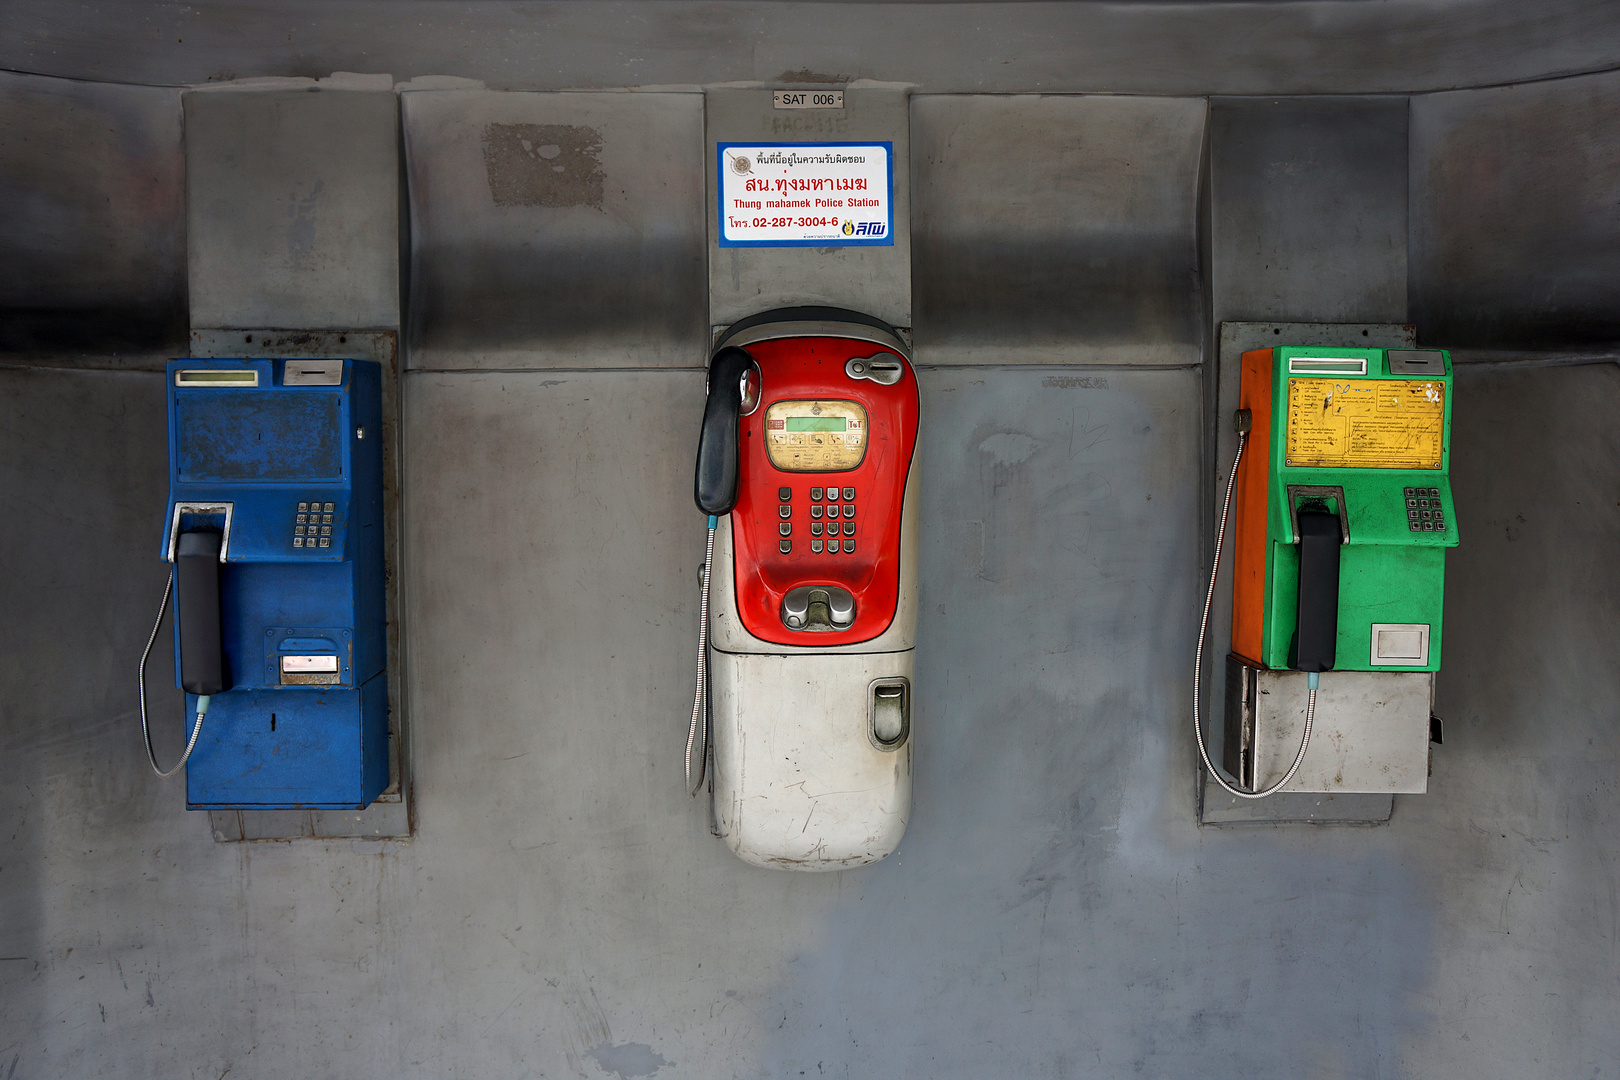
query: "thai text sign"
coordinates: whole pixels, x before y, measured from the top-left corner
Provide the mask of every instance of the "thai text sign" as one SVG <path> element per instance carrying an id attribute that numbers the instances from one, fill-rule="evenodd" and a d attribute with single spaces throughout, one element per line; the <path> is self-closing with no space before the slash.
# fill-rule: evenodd
<path id="1" fill-rule="evenodd" d="M 720 143 L 717 148 L 719 211 L 719 246 L 893 246 L 892 143 L 876 143 L 746 144 Z"/>

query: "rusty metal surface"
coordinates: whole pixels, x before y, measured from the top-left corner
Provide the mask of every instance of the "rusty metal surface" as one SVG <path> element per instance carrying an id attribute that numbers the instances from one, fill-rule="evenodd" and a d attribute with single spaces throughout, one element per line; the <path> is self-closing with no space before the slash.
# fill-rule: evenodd
<path id="1" fill-rule="evenodd" d="M 1620 341 L 1620 143 L 1620 72 L 1547 83 L 1413 98 L 1412 112 L 1412 314 L 1425 344 L 1493 349 L 1608 344 Z"/>
<path id="2" fill-rule="evenodd" d="M 706 357 L 707 331 L 704 290 L 703 98 L 696 94 L 508 94 L 471 91 L 413 91 L 402 95 L 410 200 L 412 257 L 409 364 L 417 368 L 479 368 L 701 366 Z"/>
<path id="3" fill-rule="evenodd" d="M 985 93 L 1074 91 L 1164 95 L 1394 93 L 1503 83 L 1613 67 L 1620 61 L 1620 10 L 1591 0 L 1445 0 L 1123 3 L 815 3 L 762 0 L 644 0 L 481 3 L 471 0 L 205 0 L 184 5 L 120 0 L 13 0 L 0 9 L 0 67 L 115 81 L 184 83 L 267 75 L 319 76 L 335 71 L 388 71 L 400 78 L 439 75 L 479 79 L 498 89 L 652 88 L 752 81 L 815 88 L 868 78 L 909 84 L 924 92 Z"/>
<path id="4" fill-rule="evenodd" d="M 184 341 L 186 296 L 184 199 L 179 90 L 89 83 L 0 72 L 0 202 L 6 224 L 0 231 L 0 352 L 50 353 L 121 350 L 142 354 L 176 348 Z"/>
<path id="5" fill-rule="evenodd" d="M 1202 100 L 1091 96 L 973 96 L 916 96 L 912 103 L 917 357 L 920 363 L 1022 363 L 1184 364 L 1198 362 L 1202 341 L 1196 218 L 1206 108 Z"/>

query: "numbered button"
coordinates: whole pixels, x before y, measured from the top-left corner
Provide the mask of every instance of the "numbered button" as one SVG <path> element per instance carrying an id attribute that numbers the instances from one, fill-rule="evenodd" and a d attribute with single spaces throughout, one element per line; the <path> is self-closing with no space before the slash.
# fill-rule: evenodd
<path id="1" fill-rule="evenodd" d="M 816 505 L 812 505 L 810 509 L 810 515 L 813 520 L 822 518 L 823 514 L 823 507 L 818 504 Z"/>
<path id="2" fill-rule="evenodd" d="M 779 535 L 784 537 L 791 536 L 792 524 L 786 521 L 779 523 Z"/>
<path id="3" fill-rule="evenodd" d="M 845 539 L 843 542 L 843 552 L 846 554 L 853 554 L 856 549 L 856 541 L 853 539 Z"/>
<path id="4" fill-rule="evenodd" d="M 856 489 L 853 487 L 843 487 L 843 500 L 846 502 L 854 501 L 856 497 Z"/>
<path id="5" fill-rule="evenodd" d="M 823 488 L 819 487 L 812 487 L 810 490 L 810 499 L 813 501 L 820 501 L 823 497 Z"/>
<path id="6" fill-rule="evenodd" d="M 853 504 L 846 503 L 843 507 L 843 517 L 847 519 L 853 519 L 855 516 L 855 508 Z"/>
<path id="7" fill-rule="evenodd" d="M 792 552 L 792 541 L 788 539 L 783 539 L 779 541 L 779 552 L 783 554 L 788 554 Z"/>
<path id="8" fill-rule="evenodd" d="M 847 537 L 855 535 L 855 526 L 854 522 L 845 522 L 842 529 L 843 533 Z"/>
<path id="9" fill-rule="evenodd" d="M 785 504 L 779 505 L 779 517 L 783 519 L 787 519 L 791 517 L 791 506 Z"/>
<path id="10" fill-rule="evenodd" d="M 293 540 L 293 546 L 296 548 L 302 548 L 304 545 L 304 539 L 301 537 L 295 536 Z"/>
<path id="11" fill-rule="evenodd" d="M 810 525 L 810 532 L 813 537 L 818 537 L 823 535 L 823 524 L 818 521 L 813 521 Z"/>
<path id="12" fill-rule="evenodd" d="M 813 539 L 810 543 L 811 550 L 813 554 L 819 554 L 823 553 L 823 541 L 818 539 Z"/>

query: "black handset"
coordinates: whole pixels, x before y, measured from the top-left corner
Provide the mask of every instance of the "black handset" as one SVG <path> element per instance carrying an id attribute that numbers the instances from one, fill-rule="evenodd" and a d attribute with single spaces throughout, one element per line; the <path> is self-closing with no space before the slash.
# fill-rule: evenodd
<path id="1" fill-rule="evenodd" d="M 742 381 L 755 364 L 750 354 L 741 348 L 733 346 L 721 349 L 712 360 L 709 370 L 708 394 L 697 454 L 695 477 L 695 501 L 700 511 L 711 516 L 727 515 L 737 503 L 739 468 L 739 423 L 742 411 Z"/>
<path id="2" fill-rule="evenodd" d="M 1300 555 L 1297 624 L 1297 671 L 1314 672 L 1333 670 L 1336 658 L 1337 616 L 1342 533 L 1339 515 L 1321 510 L 1301 510 L 1297 516 Z"/>
<path id="3" fill-rule="evenodd" d="M 188 693 L 204 696 L 218 694 L 230 688 L 223 652 L 220 595 L 220 556 L 223 537 L 217 530 L 180 532 L 176 546 L 176 615 L 178 622 L 180 645 L 181 685 Z"/>

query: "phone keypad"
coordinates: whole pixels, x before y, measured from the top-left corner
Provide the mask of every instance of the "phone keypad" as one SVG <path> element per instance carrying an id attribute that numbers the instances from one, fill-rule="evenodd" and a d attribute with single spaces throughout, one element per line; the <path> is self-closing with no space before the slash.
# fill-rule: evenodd
<path id="1" fill-rule="evenodd" d="M 341 516 L 334 502 L 315 500 L 298 501 L 293 528 L 292 542 L 294 549 L 331 549 L 334 519 Z"/>
<path id="2" fill-rule="evenodd" d="M 1445 532 L 1447 527 L 1438 487 L 1406 487 L 1403 494 L 1410 532 Z"/>
<path id="3" fill-rule="evenodd" d="M 810 554 L 854 554 L 856 550 L 855 529 L 857 488 L 851 487 L 812 487 L 808 489 L 810 503 L 809 510 Z M 779 553 L 792 554 L 792 488 L 785 486 L 778 489 L 778 513 Z"/>

